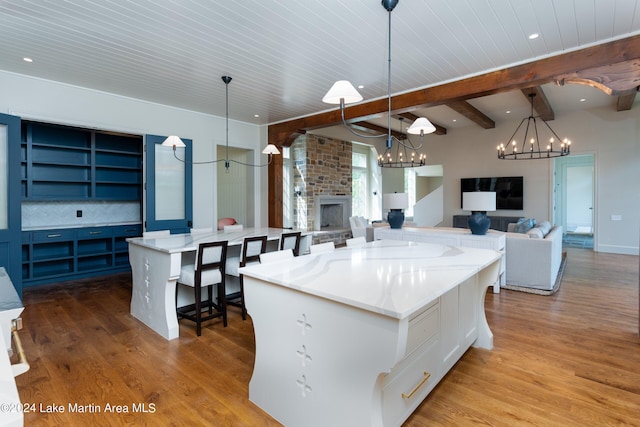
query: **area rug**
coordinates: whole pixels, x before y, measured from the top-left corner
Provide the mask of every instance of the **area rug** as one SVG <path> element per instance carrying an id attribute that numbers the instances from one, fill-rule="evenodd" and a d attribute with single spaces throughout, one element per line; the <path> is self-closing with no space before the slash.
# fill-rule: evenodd
<path id="1" fill-rule="evenodd" d="M 540 295 L 550 295 L 554 294 L 559 290 L 562 280 L 563 274 L 565 269 L 567 253 L 563 251 L 561 264 L 558 273 L 553 289 L 549 290 L 544 290 L 526 287 L 506 284 L 501 287 L 505 289 L 517 291 L 528 293 Z"/>

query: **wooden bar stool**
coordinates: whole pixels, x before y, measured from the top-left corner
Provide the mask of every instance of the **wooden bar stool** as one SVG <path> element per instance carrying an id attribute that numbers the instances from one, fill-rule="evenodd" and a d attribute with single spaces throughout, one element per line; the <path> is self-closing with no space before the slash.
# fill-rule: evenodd
<path id="1" fill-rule="evenodd" d="M 279 249 L 281 250 L 288 249 L 292 249 L 294 257 L 299 255 L 299 253 L 301 236 L 301 232 L 288 232 L 286 233 L 282 233 L 280 239 L 280 244 Z"/>
<path id="2" fill-rule="evenodd" d="M 244 299 L 244 292 L 243 275 L 239 273 L 238 269 L 249 265 L 259 263 L 261 254 L 266 252 L 267 240 L 267 236 L 246 237 L 243 242 L 240 257 L 228 257 L 226 267 L 226 273 L 231 276 L 238 277 L 239 281 L 240 291 L 226 295 L 227 303 L 229 305 L 241 308 L 243 320 L 246 320 L 246 309 Z"/>
<path id="3" fill-rule="evenodd" d="M 201 337 L 201 322 L 222 316 L 224 328 L 227 326 L 226 292 L 225 279 L 226 260 L 228 241 L 201 243 L 198 247 L 198 251 L 195 264 L 184 265 L 181 269 L 181 273 L 177 283 L 195 288 L 194 289 L 195 304 L 176 309 L 178 318 L 185 318 L 195 322 L 197 335 Z M 203 307 L 202 298 L 202 289 L 207 286 L 207 300 Z M 217 288 L 217 303 L 212 300 L 212 288 L 215 284 Z M 208 312 L 203 316 L 204 309 Z"/>

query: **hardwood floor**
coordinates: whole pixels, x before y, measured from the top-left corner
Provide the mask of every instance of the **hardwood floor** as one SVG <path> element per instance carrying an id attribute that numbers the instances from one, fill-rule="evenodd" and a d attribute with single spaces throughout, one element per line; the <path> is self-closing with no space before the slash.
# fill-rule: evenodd
<path id="1" fill-rule="evenodd" d="M 205 324 L 199 339 L 191 322 L 180 321 L 180 339 L 168 342 L 129 315 L 130 275 L 124 274 L 91 280 L 82 280 L 45 287 L 25 289 L 22 341 L 32 369 L 16 379 L 22 402 L 34 405 L 35 412 L 25 413 L 25 425 L 190 425 L 267 426 L 279 424 L 248 400 L 248 383 L 252 373 L 254 345 L 251 319 L 242 322 L 239 311 L 231 309 L 227 329 L 217 319 Z M 640 426 L 640 340 L 638 336 L 638 257 L 595 253 L 585 249 L 570 249 L 561 289 L 550 297 L 505 290 L 499 294 L 487 293 L 485 303 L 488 321 L 494 335 L 494 350 L 470 349 L 408 420 L 405 426 Z M 64 412 L 43 412 L 60 404 Z M 76 404 L 87 412 L 71 411 Z M 117 405 L 130 413 L 116 413 Z"/>

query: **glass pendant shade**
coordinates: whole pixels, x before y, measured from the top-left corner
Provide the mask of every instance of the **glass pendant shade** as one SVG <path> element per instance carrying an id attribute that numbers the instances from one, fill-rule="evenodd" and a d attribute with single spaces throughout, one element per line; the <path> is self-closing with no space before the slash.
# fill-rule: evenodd
<path id="1" fill-rule="evenodd" d="M 414 121 L 412 125 L 407 129 L 407 133 L 412 134 L 417 134 L 422 135 L 431 133 L 435 132 L 436 128 L 428 119 L 424 117 L 420 117 Z"/>
<path id="2" fill-rule="evenodd" d="M 338 80 L 334 84 L 322 99 L 323 102 L 331 104 L 340 104 L 342 98 L 345 104 L 355 103 L 360 101 L 364 98 L 360 94 L 350 82 L 346 80 Z"/>
<path id="3" fill-rule="evenodd" d="M 164 146 L 172 147 L 177 148 L 182 148 L 186 147 L 186 146 L 182 140 L 177 136 L 173 135 L 171 135 L 165 139 L 161 145 Z"/>

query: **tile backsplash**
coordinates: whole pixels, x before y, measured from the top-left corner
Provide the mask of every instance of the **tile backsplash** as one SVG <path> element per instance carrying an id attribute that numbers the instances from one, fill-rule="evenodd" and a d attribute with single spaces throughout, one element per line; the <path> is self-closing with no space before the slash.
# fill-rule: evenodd
<path id="1" fill-rule="evenodd" d="M 103 225 L 141 222 L 141 207 L 140 202 L 82 201 L 75 202 L 71 201 L 53 201 L 49 202 L 22 202 L 22 229 L 35 229 L 77 227 L 97 225 Z M 81 212 L 80 218 L 77 213 Z"/>

